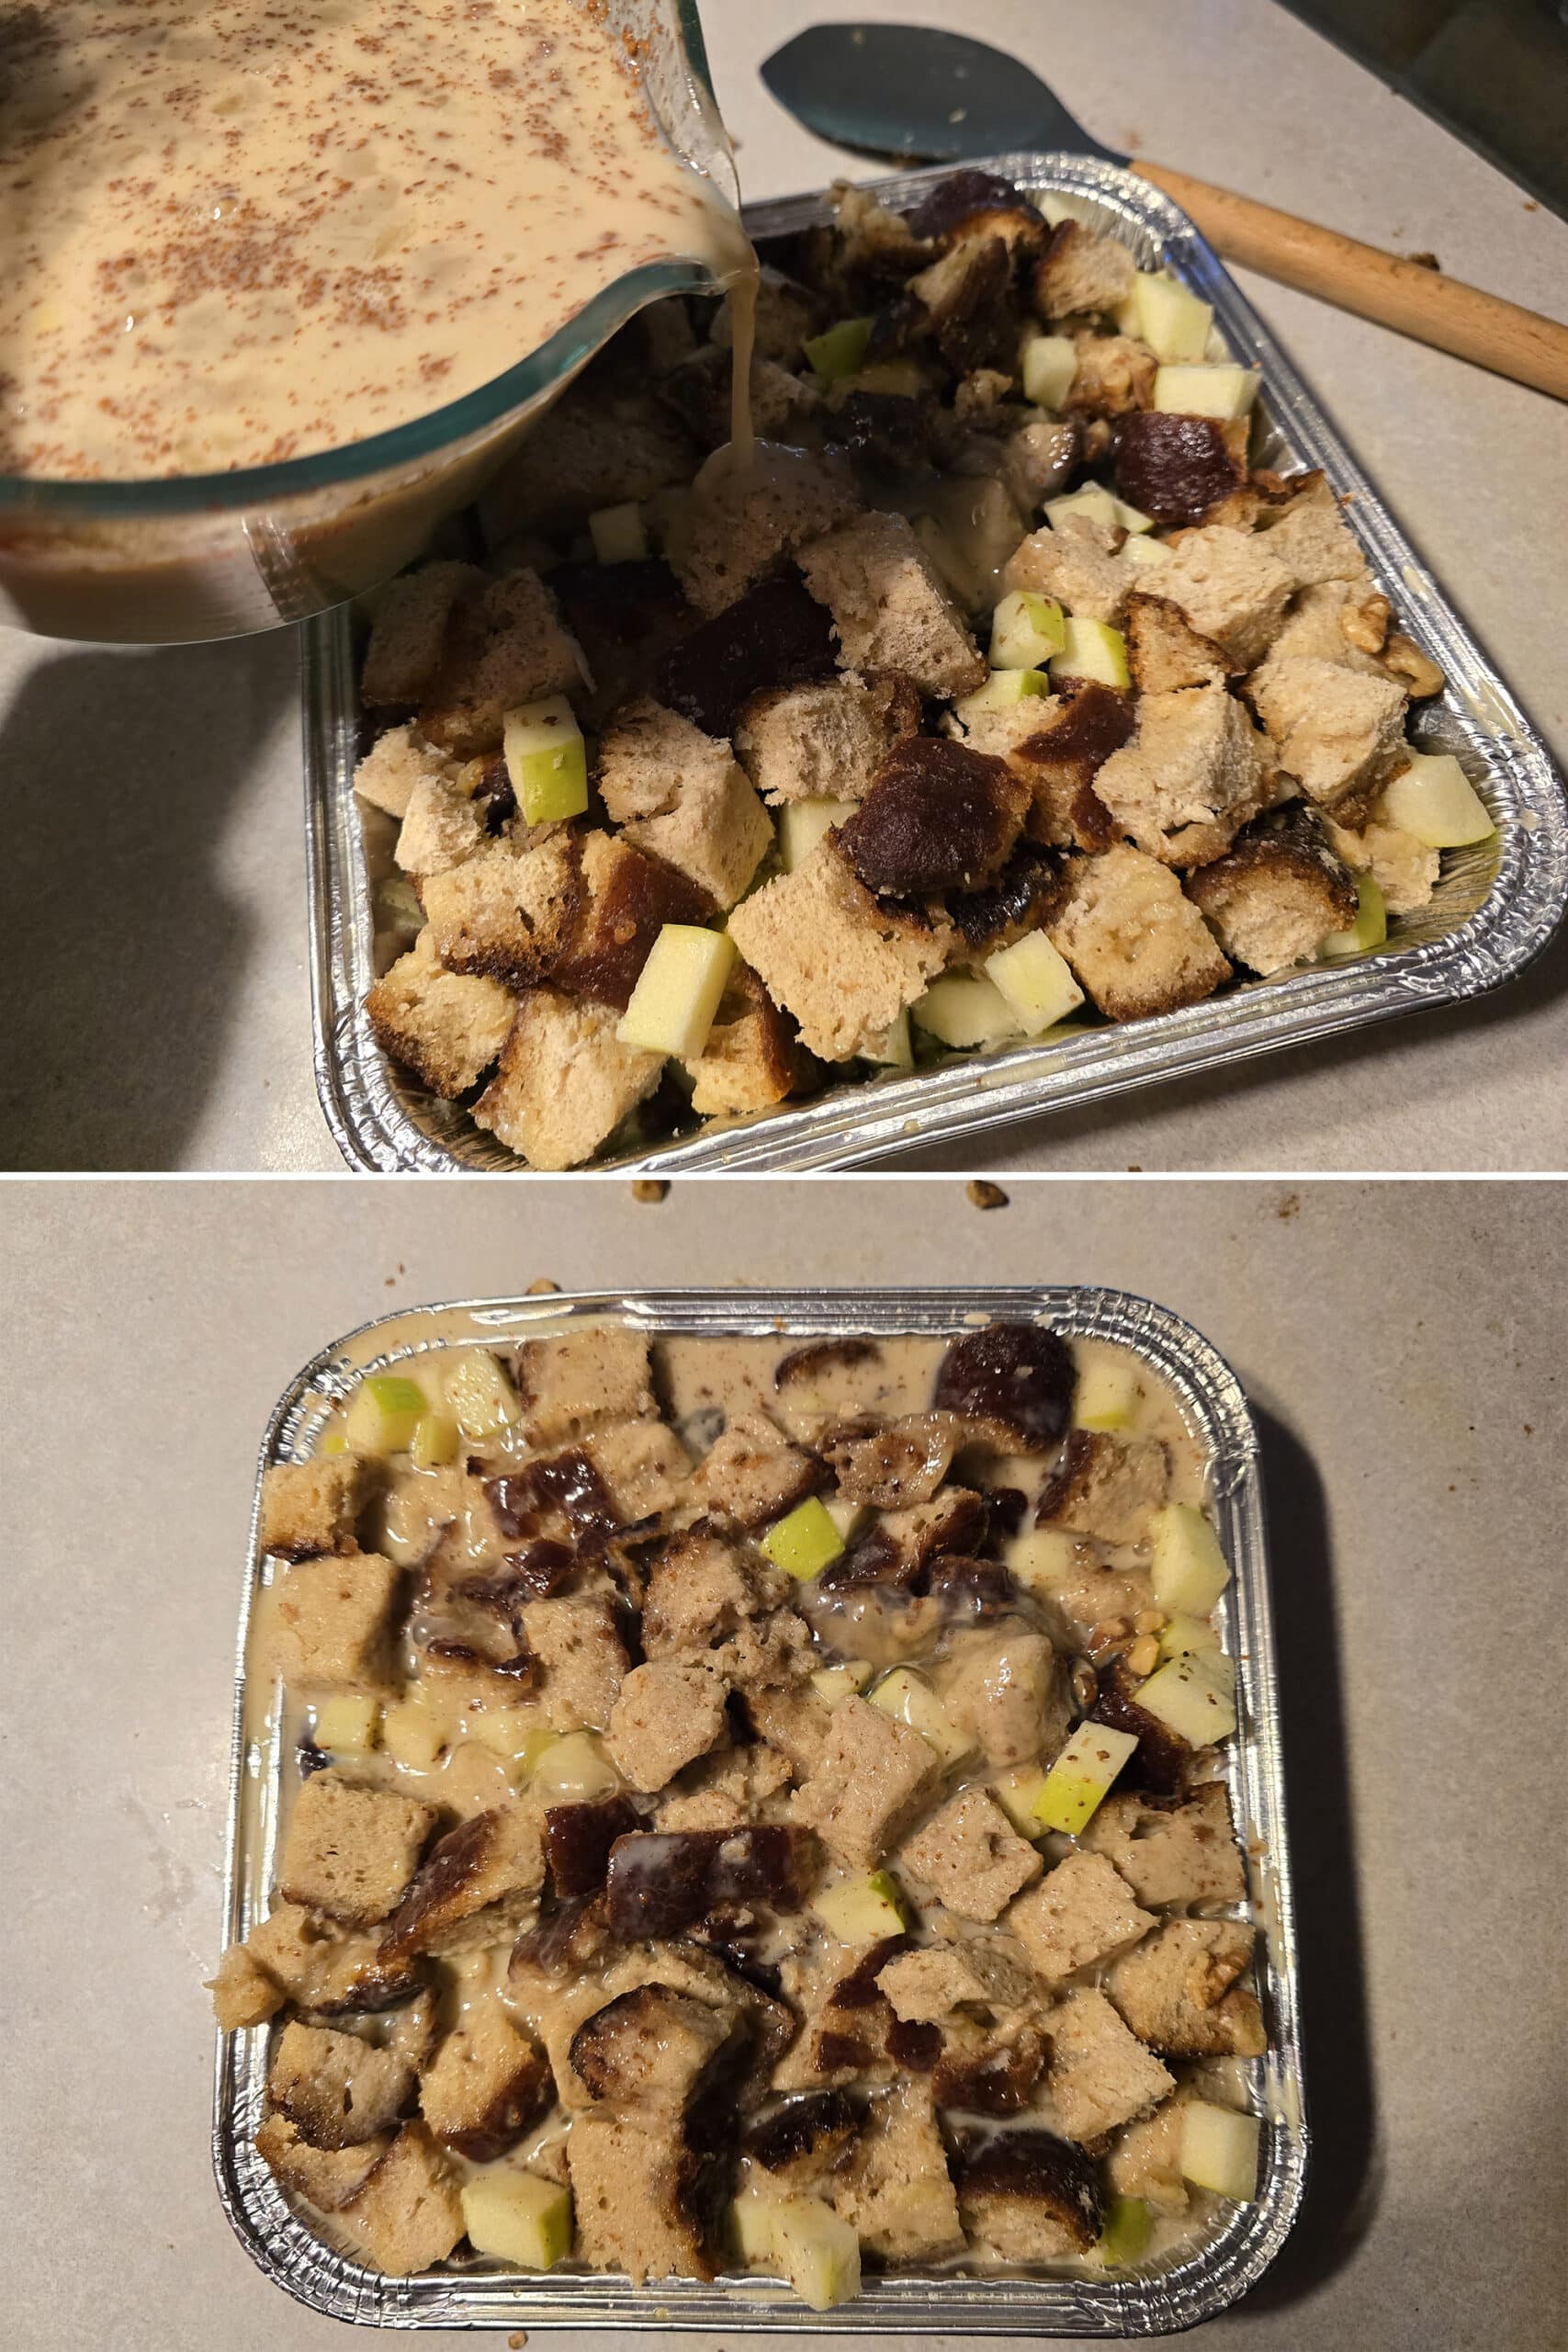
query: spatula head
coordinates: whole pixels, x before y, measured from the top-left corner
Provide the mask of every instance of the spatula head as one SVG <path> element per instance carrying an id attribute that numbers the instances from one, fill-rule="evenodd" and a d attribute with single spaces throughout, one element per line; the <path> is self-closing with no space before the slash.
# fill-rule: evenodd
<path id="1" fill-rule="evenodd" d="M 784 45 L 761 67 L 762 81 L 774 97 L 817 135 L 835 144 L 882 158 L 940 162 L 1017 150 L 1070 152 L 1121 164 L 1129 159 L 1098 142 L 1072 117 L 1043 82 L 1018 60 L 979 40 L 931 28 L 878 23 L 812 26 Z"/>

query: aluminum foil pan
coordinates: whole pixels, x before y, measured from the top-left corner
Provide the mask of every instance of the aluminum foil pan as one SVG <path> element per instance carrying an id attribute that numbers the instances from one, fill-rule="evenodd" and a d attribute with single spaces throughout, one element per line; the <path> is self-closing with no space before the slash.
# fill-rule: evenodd
<path id="1" fill-rule="evenodd" d="M 590 1294 L 431 1306 L 375 1320 L 319 1353 L 290 1383 L 269 1421 L 261 1450 L 239 1629 L 222 1942 L 241 1939 L 267 1909 L 281 1809 L 295 1781 L 295 1736 L 273 1678 L 246 1675 L 247 1639 L 255 1597 L 267 1574 L 258 1544 L 260 1474 L 276 1462 L 309 1458 L 330 1409 L 365 1375 L 426 1351 L 542 1336 L 581 1317 L 608 1317 L 657 1334 L 770 1337 L 952 1333 L 997 1317 L 1043 1320 L 1066 1336 L 1122 1341 L 1173 1390 L 1201 1454 L 1221 1540 L 1235 1574 L 1221 1606 L 1225 1647 L 1236 1660 L 1239 1731 L 1224 1753 L 1233 1812 L 1247 1858 L 1251 1916 L 1260 1928 L 1256 1971 L 1270 2042 L 1266 2057 L 1244 2064 L 1252 2105 L 1265 2120 L 1258 2199 L 1232 2210 L 1201 2248 L 1145 2277 L 973 2275 L 945 2269 L 868 2278 L 859 2301 L 828 2314 L 810 2312 L 782 2285 L 749 2276 L 708 2284 L 671 2278 L 637 2289 L 624 2278 L 564 2267 L 536 2278 L 477 2259 L 406 2280 L 383 2278 L 334 2253 L 292 2211 L 252 2143 L 264 2108 L 268 2029 L 217 2036 L 212 2153 L 220 2197 L 241 2242 L 265 2273 L 308 2306 L 337 2318 L 392 2327 L 707 2329 L 724 2334 L 1009 2335 L 1118 2338 L 1169 2334 L 1215 2315 L 1253 2286 L 1282 2246 L 1302 2199 L 1307 2160 L 1296 1947 L 1257 1431 L 1242 1388 L 1223 1357 L 1187 1322 L 1151 1302 L 1117 1290 L 1047 1285 L 852 1291 L 655 1290 L 624 1297 Z"/>
<path id="2" fill-rule="evenodd" d="M 1136 175 L 1081 157 L 1010 153 L 987 164 L 1036 197 L 1059 196 L 1091 226 L 1118 234 L 1145 267 L 1161 262 L 1210 302 L 1232 356 L 1263 368 L 1261 461 L 1283 469 L 1320 466 L 1341 494 L 1375 577 L 1412 639 L 1443 669 L 1450 685 L 1438 702 L 1417 707 L 1412 732 L 1422 748 L 1456 753 L 1499 827 L 1492 842 L 1447 855 L 1441 887 L 1427 909 L 1394 922 L 1389 946 L 1358 957 L 1245 985 L 1202 1004 L 1123 1026 L 1106 1024 L 986 1053 L 955 1054 L 917 1072 L 842 1082 L 815 1099 L 608 1156 L 594 1166 L 658 1173 L 822 1170 L 851 1165 L 1015 1118 L 1074 1107 L 1143 1085 L 1487 992 L 1523 969 L 1544 945 L 1568 904 L 1568 807 L 1547 750 L 1275 340 L 1184 212 Z M 392 871 L 393 820 L 359 808 L 351 790 L 359 725 L 356 681 L 362 637 L 346 607 L 310 623 L 303 632 L 304 715 L 316 1071 L 321 1100 L 334 1137 L 351 1164 L 378 1170 L 519 1170 L 522 1164 L 457 1107 L 428 1094 L 382 1052 L 362 1011 L 365 993 L 398 947 L 375 933 L 372 882 Z M 743 217 L 759 243 L 829 218 L 819 197 L 750 205 Z M 946 167 L 870 183 L 894 206 L 912 206 Z"/>

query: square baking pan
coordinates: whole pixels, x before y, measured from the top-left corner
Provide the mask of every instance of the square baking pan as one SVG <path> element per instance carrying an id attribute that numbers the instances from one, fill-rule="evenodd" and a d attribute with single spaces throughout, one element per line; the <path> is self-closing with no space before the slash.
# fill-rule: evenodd
<path id="1" fill-rule="evenodd" d="M 538 2278 L 476 2259 L 406 2279 L 369 2272 L 321 2243 L 293 2211 L 252 2143 L 265 2107 L 269 2029 L 217 2036 L 212 2153 L 220 2196 L 243 2245 L 268 2276 L 313 2310 L 366 2324 L 400 2327 L 703 2328 L 728 2334 L 966 2334 L 1134 2338 L 1181 2330 L 1223 2311 L 1258 2279 L 1282 2245 L 1301 2202 L 1307 2156 L 1295 1939 L 1257 1432 L 1241 1386 L 1224 1361 L 1190 1324 L 1151 1302 L 1111 1289 L 1045 1285 L 852 1291 L 661 1290 L 627 1295 L 574 1295 L 425 1307 L 375 1320 L 319 1353 L 292 1380 L 270 1419 L 262 1445 L 240 1618 L 222 1941 L 239 1940 L 266 1911 L 282 1817 L 297 1779 L 295 1747 L 303 1715 L 269 1674 L 247 1673 L 248 1637 L 256 1598 L 269 1573 L 259 1545 L 260 1476 L 272 1463 L 310 1458 L 330 1411 L 365 1375 L 428 1351 L 547 1336 L 584 1317 L 624 1321 L 652 1335 L 734 1337 L 948 1335 L 996 1318 L 1040 1320 L 1066 1336 L 1122 1342 L 1172 1390 L 1205 1464 L 1208 1496 L 1233 1577 L 1220 1607 L 1224 1645 L 1236 1663 L 1239 1731 L 1224 1750 L 1224 1774 L 1249 1875 L 1247 1915 L 1260 1929 L 1255 1970 L 1270 2042 L 1266 2056 L 1240 2064 L 1252 2107 L 1264 2120 L 1258 2199 L 1226 2212 L 1207 2242 L 1145 2276 L 974 2273 L 944 2268 L 867 2278 L 860 2301 L 824 2314 L 808 2310 L 782 2286 L 750 2276 L 711 2283 L 667 2278 L 637 2289 L 623 2278 L 563 2267 Z"/>
<path id="2" fill-rule="evenodd" d="M 1490 842 L 1446 854 L 1435 899 L 1416 914 L 1394 919 L 1386 948 L 1241 986 L 1185 1010 L 1121 1025 L 1095 1022 L 989 1052 L 952 1053 L 920 1070 L 840 1081 L 809 1100 L 604 1154 L 593 1167 L 652 1173 L 829 1170 L 1106 1096 L 1489 991 L 1522 970 L 1546 944 L 1568 903 L 1568 804 L 1545 747 L 1268 329 L 1186 216 L 1149 184 L 1116 167 L 1066 155 L 1002 154 L 985 163 L 1035 198 L 1059 198 L 1093 228 L 1118 235 L 1144 267 L 1161 263 L 1209 302 L 1232 356 L 1262 367 L 1258 461 L 1284 470 L 1319 466 L 1329 478 L 1402 628 L 1447 676 L 1443 695 L 1416 708 L 1410 731 L 1421 749 L 1455 752 L 1496 820 Z M 316 1076 L 326 1120 L 349 1163 L 376 1170 L 521 1170 L 524 1164 L 455 1104 L 428 1093 L 378 1046 L 363 1008 L 366 991 L 403 944 L 376 931 L 374 888 L 391 872 L 395 821 L 355 802 L 351 778 L 362 744 L 357 678 L 367 624 L 343 607 L 303 630 L 304 741 Z M 822 198 L 799 198 L 747 207 L 746 224 L 759 244 L 831 217 Z M 906 174 L 870 184 L 892 206 L 913 206 L 947 169 Z"/>

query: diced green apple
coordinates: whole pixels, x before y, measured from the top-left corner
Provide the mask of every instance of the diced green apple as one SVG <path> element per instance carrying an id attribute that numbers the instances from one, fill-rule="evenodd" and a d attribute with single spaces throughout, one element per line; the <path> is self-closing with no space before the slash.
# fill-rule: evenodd
<path id="1" fill-rule="evenodd" d="M 909 1913 L 897 1882 L 887 1871 L 881 1870 L 868 1875 L 846 1879 L 818 1893 L 811 1904 L 816 1914 L 840 1941 L 852 1945 L 874 1941 L 904 1932 L 909 1923 Z"/>
<path id="2" fill-rule="evenodd" d="M 468 1735 L 503 1759 L 520 1765 L 525 1774 L 531 1773 L 558 1738 L 537 1706 L 524 1703 L 473 1710 L 468 1720 Z"/>
<path id="3" fill-rule="evenodd" d="M 1122 554 L 1125 560 L 1138 566 L 1156 570 L 1174 560 L 1174 551 L 1168 544 L 1153 537 L 1129 537 L 1122 548 Z"/>
<path id="4" fill-rule="evenodd" d="M 782 863 L 785 871 L 793 871 L 806 861 L 830 830 L 846 822 L 859 806 L 859 802 L 821 797 L 811 797 L 786 803 L 780 814 L 779 837 Z"/>
<path id="5" fill-rule="evenodd" d="M 1129 295 L 1115 313 L 1119 330 L 1144 342 L 1162 363 L 1189 363 L 1203 361 L 1213 319 L 1213 308 L 1173 279 L 1159 273 L 1140 272 Z"/>
<path id="6" fill-rule="evenodd" d="M 873 1668 L 865 1662 L 851 1662 L 815 1670 L 809 1678 L 818 1696 L 830 1707 L 840 1704 L 847 1698 L 863 1693 L 871 1678 Z"/>
<path id="7" fill-rule="evenodd" d="M 495 1356 L 487 1350 L 476 1347 L 462 1351 L 452 1360 L 446 1373 L 446 1400 L 465 1438 L 480 1441 L 494 1437 L 521 1419 L 521 1408 L 510 1375 Z"/>
<path id="8" fill-rule="evenodd" d="M 425 1393 L 414 1380 L 396 1375 L 369 1375 L 361 1381 L 347 1408 L 344 1423 L 348 1443 L 355 1451 L 383 1456 L 406 1450 L 426 1409 Z"/>
<path id="9" fill-rule="evenodd" d="M 902 1010 L 881 1038 L 864 1051 L 862 1057 L 879 1066 L 905 1069 L 913 1069 L 914 1058 L 909 1029 L 909 1015 L 907 1008 Z"/>
<path id="10" fill-rule="evenodd" d="M 1031 1840 L 1044 1835 L 1046 1825 L 1042 1809 L 1047 1801 L 1047 1775 L 1037 1767 L 1020 1768 L 1006 1773 L 991 1785 L 993 1793 L 1019 1834 Z"/>
<path id="11" fill-rule="evenodd" d="M 1154 529 L 1154 518 L 1117 497 L 1100 483 L 1089 482 L 1070 492 L 1045 502 L 1043 511 L 1053 529 L 1060 529 L 1066 521 L 1078 514 L 1109 529 L 1119 527 L 1132 536 L 1145 535 Z"/>
<path id="12" fill-rule="evenodd" d="M 1073 1535 L 1057 1529 L 1029 1529 L 1010 1540 L 1005 1553 L 1006 1565 L 1016 1580 L 1033 1592 L 1049 1594 L 1055 1588 L 1081 1573 L 1078 1543 Z"/>
<path id="13" fill-rule="evenodd" d="M 1024 336 L 1020 345 L 1020 367 L 1025 400 L 1058 413 L 1066 404 L 1078 365 L 1078 354 L 1070 337 L 1060 335 L 1031 334 Z"/>
<path id="14" fill-rule="evenodd" d="M 636 501 L 629 501 L 590 513 L 588 526 L 599 563 L 608 565 L 647 559 L 649 545 L 640 509 Z"/>
<path id="15" fill-rule="evenodd" d="M 1247 416 L 1254 404 L 1259 383 L 1259 371 L 1228 362 L 1206 365 L 1164 364 L 1156 368 L 1151 404 L 1155 410 L 1229 420 Z"/>
<path id="16" fill-rule="evenodd" d="M 1152 2234 L 1153 2216 L 1149 2207 L 1143 2199 L 1117 2196 L 1111 2200 L 1104 2216 L 1098 2250 L 1108 2267 L 1127 2267 L 1140 2260 L 1147 2248 Z"/>
<path id="17" fill-rule="evenodd" d="M 316 1712 L 312 1736 L 315 1746 L 330 1755 L 366 1755 L 375 1748 L 381 1710 L 376 1700 L 357 1694 L 344 1693 L 322 1702 Z"/>
<path id="18" fill-rule="evenodd" d="M 446 1413 L 426 1411 L 416 1424 L 410 1444 L 411 1460 L 416 1468 L 425 1469 L 442 1466 L 455 1461 L 459 1449 L 460 1434 L 456 1419 Z"/>
<path id="19" fill-rule="evenodd" d="M 810 1581 L 844 1553 L 845 1542 L 820 1498 L 809 1497 L 772 1526 L 761 1540 L 761 1549 L 786 1574 L 799 1581 Z"/>
<path id="20" fill-rule="evenodd" d="M 1018 1039 L 1021 1030 L 1017 1012 L 992 979 L 981 975 L 953 973 L 937 978 L 909 1010 L 914 1025 L 953 1048 L 970 1048 Z"/>
<path id="21" fill-rule="evenodd" d="M 430 1770 L 446 1746 L 449 1727 L 440 1713 L 427 1704 L 417 1690 L 411 1696 L 386 1708 L 381 1720 L 381 1747 L 397 1763 L 413 1770 Z"/>
<path id="22" fill-rule="evenodd" d="M 1130 681 L 1125 641 L 1122 632 L 1105 624 L 1071 616 L 1066 621 L 1066 641 L 1063 650 L 1052 657 L 1048 668 L 1052 681 L 1067 677 L 1100 683 L 1118 690 L 1127 690 Z"/>
<path id="23" fill-rule="evenodd" d="M 531 2271 L 548 2271 L 570 2252 L 572 2234 L 572 2202 L 570 2188 L 540 2177 L 513 2169 L 490 2169 L 466 2181 L 460 2192 L 465 2228 L 476 2251 Z"/>
<path id="24" fill-rule="evenodd" d="M 1165 1612 L 1206 1616 L 1213 1609 L 1230 1580 L 1230 1572 L 1213 1525 L 1201 1511 L 1188 1504 L 1174 1502 L 1161 1506 L 1154 1515 L 1150 1575 L 1155 1602 Z"/>
<path id="25" fill-rule="evenodd" d="M 530 825 L 567 819 L 585 811 L 589 803 L 585 747 L 582 733 L 566 696 L 556 695 L 506 712 L 503 722 L 503 751 L 508 775 L 524 818 Z"/>
<path id="26" fill-rule="evenodd" d="M 1062 607 L 1055 601 L 1034 592 L 1012 591 L 1002 598 L 993 612 L 988 659 L 993 670 L 1036 670 L 1065 645 L 1066 638 Z"/>
<path id="27" fill-rule="evenodd" d="M 1039 669 L 993 669 L 985 684 L 954 705 L 955 716 L 967 727 L 976 718 L 1007 709 L 1031 696 L 1048 696 L 1051 690 L 1049 678 Z"/>
<path id="28" fill-rule="evenodd" d="M 934 1750 L 944 1765 L 952 1765 L 972 1751 L 975 1742 L 956 1724 L 931 1687 L 909 1668 L 897 1668 L 885 1677 L 871 1693 L 871 1702 L 894 1719 L 911 1726 Z"/>
<path id="29" fill-rule="evenodd" d="M 1222 1645 L 1219 1632 L 1205 1620 L 1190 1614 L 1176 1614 L 1160 1632 L 1159 1644 L 1162 1657 L 1170 1658 L 1221 1651 Z"/>
<path id="30" fill-rule="evenodd" d="M 738 954 L 727 933 L 687 924 L 667 923 L 661 927 L 637 978 L 626 1010 L 615 1031 L 619 1043 L 688 1061 L 702 1055 L 727 981 Z"/>
<path id="31" fill-rule="evenodd" d="M 1086 1826 L 1137 1746 L 1136 1736 L 1088 1720 L 1077 1726 L 1051 1766 L 1039 1805 L 1042 1827 L 1077 1836 Z"/>
<path id="32" fill-rule="evenodd" d="M 529 1776 L 529 1793 L 554 1803 L 582 1802 L 611 1793 L 619 1787 L 619 1778 L 598 1740 L 590 1733 L 579 1731 L 550 1739 L 542 1748 Z"/>
<path id="33" fill-rule="evenodd" d="M 846 1545 L 865 1524 L 872 1515 L 869 1506 L 852 1501 L 841 1496 L 836 1495 L 824 1498 L 824 1507 Z"/>
<path id="34" fill-rule="evenodd" d="M 1201 1653 L 1177 1657 L 1159 1667 L 1137 1690 L 1137 1702 L 1194 1747 L 1205 1747 L 1229 1736 L 1236 1728 L 1233 1679 L 1218 1654 Z"/>
<path id="35" fill-rule="evenodd" d="M 727 2220 L 727 2239 L 739 2262 L 746 2267 L 765 2268 L 773 2266 L 773 2218 L 777 2200 L 752 2188 L 741 2191 L 729 2204 Z"/>
<path id="36" fill-rule="evenodd" d="M 1142 1403 L 1143 1392 L 1136 1363 L 1130 1353 L 1095 1357 L 1079 1371 L 1074 1399 L 1074 1422 L 1077 1427 L 1095 1431 L 1117 1431 L 1134 1425 Z"/>
<path id="37" fill-rule="evenodd" d="M 1034 1035 L 1064 1018 L 1085 1001 L 1069 967 L 1043 931 L 1036 931 L 986 958 L 986 972 L 1017 1015 L 1018 1023 L 1026 1035 Z"/>
<path id="38" fill-rule="evenodd" d="M 919 398 L 929 388 L 929 383 L 918 362 L 911 359 L 892 359 L 863 364 L 850 379 L 838 380 L 857 390 L 909 398 Z"/>
<path id="39" fill-rule="evenodd" d="M 1256 2192 L 1260 2139 L 1260 2118 L 1200 2100 L 1192 2100 L 1181 2109 L 1180 2167 L 1184 2177 L 1196 2185 L 1238 2202 L 1253 2201 Z"/>
<path id="40" fill-rule="evenodd" d="M 861 2283 L 860 2243 L 854 2229 L 820 2199 L 801 2196 L 782 2200 L 773 2209 L 773 2258 L 800 2298 L 813 2310 L 828 2310 L 857 2297 Z"/>
<path id="41" fill-rule="evenodd" d="M 1409 767 L 1392 780 L 1382 797 L 1382 811 L 1389 822 L 1409 832 L 1427 847 L 1439 849 L 1470 845 L 1493 836 L 1495 822 L 1453 754 L 1411 752 Z"/>
<path id="42" fill-rule="evenodd" d="M 1347 931 L 1328 933 L 1319 944 L 1319 955 L 1325 959 L 1366 951 L 1383 944 L 1387 936 L 1386 907 L 1382 888 L 1369 871 L 1355 877 L 1359 909 L 1354 925 Z"/>
<path id="43" fill-rule="evenodd" d="M 863 368 L 874 322 L 870 316 L 840 320 L 819 335 L 807 340 L 803 346 L 806 358 L 820 382 L 828 384 L 856 374 Z"/>

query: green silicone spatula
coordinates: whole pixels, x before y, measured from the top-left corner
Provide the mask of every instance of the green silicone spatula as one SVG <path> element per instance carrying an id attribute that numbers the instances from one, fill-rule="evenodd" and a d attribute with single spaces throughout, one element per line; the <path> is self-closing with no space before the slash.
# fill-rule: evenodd
<path id="1" fill-rule="evenodd" d="M 906 162 L 941 162 L 1016 151 L 1068 152 L 1130 167 L 1175 199 L 1221 254 L 1279 280 L 1562 400 L 1568 400 L 1568 327 L 1416 264 L 1166 166 L 1118 153 L 1088 133 L 1044 83 L 1018 59 L 964 35 L 910 25 L 842 23 L 809 28 L 777 51 L 761 69 L 771 94 L 818 137 L 852 151 Z"/>

